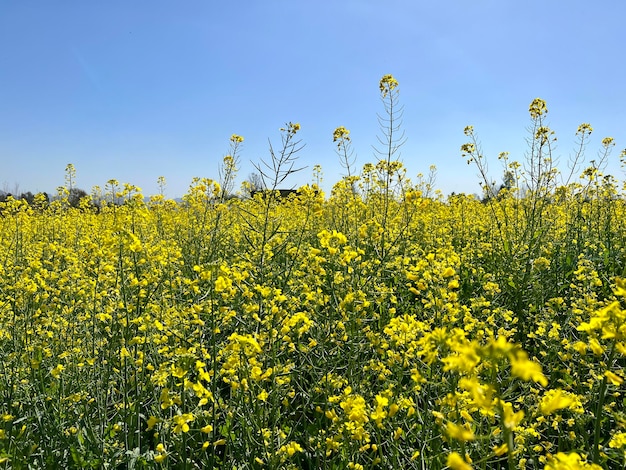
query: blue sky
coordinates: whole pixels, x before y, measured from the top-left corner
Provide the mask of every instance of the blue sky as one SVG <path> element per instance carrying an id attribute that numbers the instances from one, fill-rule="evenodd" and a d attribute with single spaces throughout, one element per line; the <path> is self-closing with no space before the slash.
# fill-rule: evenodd
<path id="1" fill-rule="evenodd" d="M 285 1 L 281 0 L 91 1 L 0 0 L 0 188 L 53 192 L 63 183 L 66 164 L 76 165 L 78 186 L 88 191 L 112 178 L 142 187 L 145 195 L 156 194 L 158 176 L 166 176 L 168 197 L 184 195 L 194 175 L 217 179 L 219 162 L 228 151 L 230 134 L 244 135 L 239 182 L 254 170 L 252 163 L 268 158 L 268 139 L 280 146 L 279 128 L 290 121 L 302 124 L 300 163 L 308 168 L 284 182 L 288 188 L 311 182 L 313 165 L 322 165 L 325 190 L 343 175 L 331 136 L 337 125 L 350 129 L 358 166 L 376 160 L 372 148 L 380 132 L 376 115 L 384 112 L 377 84 L 383 75 L 392 73 L 400 83 L 400 102 L 404 107 L 403 128 L 408 139 L 400 155 L 412 180 L 434 163 L 438 168 L 436 186 L 444 192 L 480 192 L 476 171 L 465 163 L 459 152 L 465 125 L 473 125 L 482 143 L 494 179 L 502 179 L 497 154 L 509 150 L 513 159 L 523 160 L 529 123 L 528 106 L 535 96 L 548 101 L 548 122 L 559 138 L 556 154 L 564 164 L 574 148 L 574 134 L 579 123 L 590 122 L 595 130 L 586 155 L 594 159 L 602 137 L 613 136 L 617 142 L 608 171 L 624 179 L 617 157 L 626 145 L 626 27 L 626 3 L 620 0 L 605 1 L 493 0 L 428 2 L 415 0 Z"/>

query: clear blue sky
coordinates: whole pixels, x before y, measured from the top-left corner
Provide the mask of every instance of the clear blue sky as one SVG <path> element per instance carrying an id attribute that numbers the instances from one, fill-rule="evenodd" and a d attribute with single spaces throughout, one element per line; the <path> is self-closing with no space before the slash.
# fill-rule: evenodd
<path id="1" fill-rule="evenodd" d="M 495 0 L 491 1 L 347 0 L 284 1 L 280 0 L 90 1 L 0 0 L 0 188 L 53 192 L 64 183 L 64 169 L 70 161 L 77 169 L 77 186 L 88 191 L 112 178 L 140 186 L 146 196 L 158 192 L 157 177 L 166 176 L 168 197 L 184 195 L 194 176 L 218 178 L 218 164 L 228 151 L 230 134 L 244 135 L 239 181 L 253 171 L 252 163 L 268 157 L 268 137 L 276 147 L 280 144 L 279 128 L 289 121 L 300 122 L 303 144 L 299 162 L 309 167 L 285 182 L 287 188 L 311 182 L 313 164 L 322 165 L 326 190 L 343 174 L 332 140 L 332 131 L 341 124 L 350 130 L 358 166 L 376 159 L 372 150 L 378 131 L 377 114 L 383 111 L 377 83 L 384 74 L 392 73 L 399 82 L 407 140 L 401 155 L 411 178 L 437 164 L 437 187 L 444 192 L 480 192 L 475 170 L 463 161 L 458 147 L 466 141 L 462 128 L 473 124 L 491 164 L 493 179 L 501 180 L 502 171 L 497 162 L 498 152 L 509 151 L 513 159 L 523 159 L 529 121 L 528 104 L 537 96 L 548 101 L 549 123 L 559 138 L 557 151 L 564 163 L 573 150 L 576 127 L 588 121 L 595 129 L 587 156 L 594 158 L 602 137 L 613 136 L 617 144 L 609 171 L 623 179 L 617 156 L 626 145 L 626 1 Z"/>

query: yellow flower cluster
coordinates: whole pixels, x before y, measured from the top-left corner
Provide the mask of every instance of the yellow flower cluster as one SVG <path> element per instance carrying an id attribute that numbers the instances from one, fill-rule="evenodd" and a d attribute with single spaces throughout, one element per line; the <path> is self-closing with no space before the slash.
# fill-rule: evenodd
<path id="1" fill-rule="evenodd" d="M 110 181 L 111 196 L 97 208 L 71 207 L 59 200 L 38 207 L 12 199 L 0 205 L 0 461 L 10 468 L 46 467 L 52 464 L 67 468 L 150 466 L 169 468 L 319 468 L 548 468 L 622 468 L 626 462 L 626 425 L 624 403 L 626 336 L 624 249 L 626 204 L 605 186 L 567 187 L 541 199 L 508 194 L 487 204 L 472 196 L 456 195 L 445 199 L 406 179 L 401 162 L 389 161 L 374 165 L 336 185 L 328 196 L 311 185 L 289 199 L 225 198 L 220 182 L 197 177 L 181 202 L 137 197 L 137 188 Z M 392 76 L 385 76 L 380 91 L 390 93 L 399 85 Z M 540 99 L 530 107 L 538 118 L 548 111 Z M 335 141 L 350 139 L 346 128 L 335 130 Z M 386 187 L 380 178 L 392 175 L 399 186 Z M 528 220 L 542 203 L 542 219 Z M 464 150 L 476 156 L 477 146 L 471 142 Z M 287 133 L 299 132 L 299 124 L 288 124 Z M 242 144 L 243 137 L 232 135 L 231 143 Z"/>

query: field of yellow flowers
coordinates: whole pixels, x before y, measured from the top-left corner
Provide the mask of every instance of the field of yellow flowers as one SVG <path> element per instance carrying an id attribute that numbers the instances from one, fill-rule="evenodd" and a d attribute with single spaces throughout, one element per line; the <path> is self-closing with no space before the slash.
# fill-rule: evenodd
<path id="1" fill-rule="evenodd" d="M 13 199 L 3 204 L 0 222 L 0 460 L 5 467 L 122 468 L 553 468 L 620 468 L 625 464 L 626 424 L 623 391 L 626 337 L 622 300 L 625 295 L 624 202 L 605 185 L 585 190 L 567 187 L 538 209 L 538 199 L 504 196 L 485 205 L 473 197 L 429 198 L 410 186 L 396 194 L 381 194 L 372 175 L 373 188 L 357 197 L 350 180 L 338 183 L 328 197 L 308 186 L 287 200 L 263 194 L 249 199 L 219 200 L 219 185 L 209 180 L 197 180 L 180 205 L 156 195 L 146 204 L 138 193 L 121 205 L 106 204 L 99 210 L 66 207 L 61 199 L 42 209 Z M 541 209 L 540 220 L 527 215 Z"/>
<path id="2" fill-rule="evenodd" d="M 386 75 L 379 84 L 390 127 L 382 130 L 390 151 L 357 175 L 350 172 L 349 130 L 338 127 L 333 136 L 348 173 L 326 196 L 313 184 L 284 199 L 271 191 L 244 198 L 226 198 L 223 185 L 231 184 L 241 137 L 232 136 L 233 153 L 225 158 L 221 182 L 195 178 L 181 204 L 157 195 L 145 201 L 138 188 L 110 181 L 112 197 L 95 206 L 86 198 L 76 208 L 68 202 L 68 189 L 50 203 L 36 198 L 32 204 L 10 198 L 0 205 L 0 467 L 11 468 L 445 469 L 582 469 L 623 468 L 626 464 L 625 368 L 626 364 L 626 227 L 626 203 L 616 181 L 599 170 L 613 139 L 603 140 L 604 154 L 575 181 L 558 185 L 550 156 L 551 131 L 544 125 L 545 101 L 531 103 L 531 154 L 524 167 L 501 154 L 510 182 L 496 194 L 487 183 L 484 200 L 462 195 L 441 198 L 427 182 L 411 183 L 393 154 L 399 145 L 393 116 L 398 82 Z M 299 125 L 290 123 L 283 130 L 283 146 L 260 171 L 273 190 L 293 170 Z M 461 152 L 485 176 L 487 168 L 471 125 Z M 581 150 L 592 127 L 583 123 L 578 130 Z"/>

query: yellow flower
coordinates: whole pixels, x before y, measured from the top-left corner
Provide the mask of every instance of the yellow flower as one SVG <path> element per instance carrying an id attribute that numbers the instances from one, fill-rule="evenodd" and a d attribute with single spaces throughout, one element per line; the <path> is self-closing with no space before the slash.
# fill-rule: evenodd
<path id="1" fill-rule="evenodd" d="M 369 420 L 367 415 L 366 408 L 366 404 L 364 398 L 361 396 L 358 395 L 354 396 L 348 396 L 345 400 L 341 401 L 340 406 L 346 414 L 349 420 L 355 422 L 360 423 L 364 423 Z"/>
<path id="2" fill-rule="evenodd" d="M 590 134 L 594 131 L 593 130 L 592 126 L 588 123 L 583 123 L 581 124 L 580 124 L 577 130 L 576 134 Z"/>
<path id="3" fill-rule="evenodd" d="M 599 356 L 603 354 L 604 353 L 604 349 L 597 339 L 595 338 L 590 338 L 589 343 L 589 347 L 595 355 Z"/>
<path id="4" fill-rule="evenodd" d="M 606 137 L 602 140 L 602 144 L 604 147 L 608 147 L 614 145 L 614 138 L 610 137 Z"/>
<path id="5" fill-rule="evenodd" d="M 391 74 L 387 74 L 382 77 L 379 84 L 379 87 L 383 98 L 385 98 L 389 92 L 394 90 L 399 84 L 397 80 Z"/>
<path id="6" fill-rule="evenodd" d="M 50 371 L 51 375 L 56 379 L 58 379 L 60 376 L 62 371 L 66 369 L 65 368 L 62 364 L 58 364 L 58 365 Z"/>
<path id="7" fill-rule="evenodd" d="M 570 453 L 568 454 L 560 452 L 549 458 L 544 470 L 600 470 L 603 468 L 595 464 L 590 464 L 583 460 L 579 454 L 575 453 Z"/>
<path id="8" fill-rule="evenodd" d="M 545 101 L 540 98 L 535 98 L 529 107 L 529 111 L 533 119 L 536 119 L 542 116 L 548 112 L 547 106 Z"/>
<path id="9" fill-rule="evenodd" d="M 511 371 L 512 375 L 527 381 L 531 380 L 545 387 L 548 383 L 547 379 L 542 372 L 541 366 L 535 362 L 528 359 L 527 353 L 518 350 L 517 354 L 511 356 Z"/>
<path id="10" fill-rule="evenodd" d="M 491 385 L 482 384 L 475 378 L 467 379 L 469 378 L 462 378 L 459 382 L 459 387 L 469 392 L 476 405 L 485 410 L 490 410 L 493 406 L 493 397 L 494 391 Z"/>
<path id="11" fill-rule="evenodd" d="M 297 443 L 292 441 L 285 445 L 281 446 L 280 450 L 279 448 L 279 453 L 285 453 L 290 457 L 294 455 L 295 453 L 304 451 L 300 444 Z"/>
<path id="12" fill-rule="evenodd" d="M 442 273 L 442 277 L 445 278 L 451 277 L 455 275 L 456 274 L 454 269 L 450 267 L 447 267 Z"/>
<path id="13" fill-rule="evenodd" d="M 456 452 L 452 452 L 452 453 L 448 455 L 447 459 L 446 464 L 450 469 L 455 470 L 472 470 L 472 466 L 465 461 L 461 455 Z"/>
<path id="14" fill-rule="evenodd" d="M 505 403 L 501 406 L 503 406 L 503 423 L 506 429 L 513 429 L 518 426 L 521 421 L 524 417 L 524 413 L 522 410 L 515 412 L 513 411 L 513 407 L 511 403 Z"/>
<path id="15" fill-rule="evenodd" d="M 583 355 L 585 354 L 587 349 L 587 345 L 584 342 L 580 341 L 576 341 L 572 346 L 572 348 L 578 352 L 579 354 Z"/>
<path id="16" fill-rule="evenodd" d="M 240 335 L 234 332 L 229 338 L 236 350 L 244 349 L 243 350 L 246 354 L 246 355 L 250 356 L 263 352 L 257 340 L 253 337 L 249 335 Z"/>
<path id="17" fill-rule="evenodd" d="M 441 360 L 444 364 L 444 371 L 454 371 L 468 374 L 474 371 L 474 370 L 481 360 L 479 354 L 478 345 L 475 343 L 460 343 L 453 346 L 453 353 Z"/>
<path id="18" fill-rule="evenodd" d="M 533 263 L 533 268 L 539 271 L 544 271 L 550 268 L 550 260 L 544 257 L 540 257 L 536 259 L 535 259 Z"/>
<path id="19" fill-rule="evenodd" d="M 474 432 L 469 428 L 469 425 L 461 426 L 451 422 L 446 423 L 446 433 L 449 437 L 458 441 L 464 442 L 469 441 L 473 441 L 475 438 Z"/>
<path id="20" fill-rule="evenodd" d="M 161 463 L 164 462 L 167 457 L 167 453 L 165 447 L 162 443 L 158 443 L 155 450 L 157 453 L 157 455 L 155 455 L 154 459 L 157 463 Z"/>
<path id="21" fill-rule="evenodd" d="M 508 452 L 508 445 L 507 443 L 503 443 L 503 444 L 494 447 L 493 450 L 493 451 L 496 456 L 500 456 L 503 455 Z"/>
<path id="22" fill-rule="evenodd" d="M 577 412 L 583 412 L 582 404 L 579 398 L 575 394 L 559 389 L 554 389 L 546 392 L 539 405 L 539 409 L 542 414 L 547 416 L 557 410 L 567 408 Z"/>
<path id="23" fill-rule="evenodd" d="M 141 251 L 142 249 L 142 244 L 140 240 L 137 236 L 132 233 L 128 232 L 128 234 L 132 241 L 130 245 L 129 244 L 129 248 L 132 252 L 137 253 Z"/>
<path id="24" fill-rule="evenodd" d="M 148 420 L 147 421 L 147 429 L 145 430 L 149 431 L 152 430 L 157 423 L 161 421 L 160 419 L 155 417 L 156 416 L 150 416 Z"/>
<path id="25" fill-rule="evenodd" d="M 339 126 L 341 127 L 336 128 L 333 133 L 333 142 L 339 141 L 343 140 L 350 141 L 350 136 L 349 138 L 350 131 L 343 126 Z"/>
<path id="26" fill-rule="evenodd" d="M 604 375 L 608 380 L 610 382 L 614 385 L 618 386 L 622 384 L 624 380 L 623 378 L 616 374 L 610 371 L 605 371 Z"/>
<path id="27" fill-rule="evenodd" d="M 190 413 L 183 414 L 174 416 L 173 420 L 175 424 L 173 431 L 175 433 L 185 433 L 189 432 L 190 428 L 188 423 L 194 420 L 194 416 Z"/>
<path id="28" fill-rule="evenodd" d="M 380 427 L 383 419 L 387 417 L 387 413 L 384 409 L 388 404 L 388 399 L 380 395 L 376 395 L 376 400 L 377 404 L 375 410 L 369 415 L 376 423 Z"/>
<path id="29" fill-rule="evenodd" d="M 621 433 L 616 433 L 609 442 L 609 447 L 614 448 L 621 448 L 626 446 L 626 433 L 624 432 L 619 432 Z"/>
<path id="30" fill-rule="evenodd" d="M 233 281 L 231 279 L 223 277 L 224 276 L 218 276 L 215 283 L 215 291 L 219 293 L 223 292 L 232 288 Z"/>
<path id="31" fill-rule="evenodd" d="M 127 348 L 126 347 L 122 347 L 120 350 L 120 358 L 122 361 L 122 363 L 124 363 L 124 359 L 128 357 L 131 357 L 131 355 Z"/>
<path id="32" fill-rule="evenodd" d="M 621 297 L 626 297 L 626 279 L 621 278 L 617 278 L 615 279 L 616 287 L 614 290 L 615 295 Z"/>

